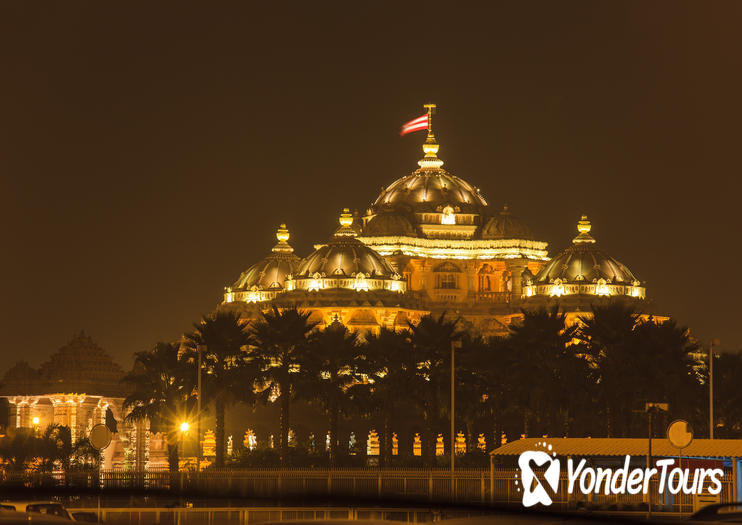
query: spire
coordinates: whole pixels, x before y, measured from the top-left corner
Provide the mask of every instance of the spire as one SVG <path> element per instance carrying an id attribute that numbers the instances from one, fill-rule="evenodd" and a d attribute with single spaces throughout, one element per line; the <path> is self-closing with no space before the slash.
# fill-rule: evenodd
<path id="1" fill-rule="evenodd" d="M 276 237 L 278 242 L 272 249 L 273 252 L 288 253 L 293 253 L 294 250 L 288 243 L 290 236 L 289 232 L 285 224 L 281 224 L 276 233 Z"/>
<path id="2" fill-rule="evenodd" d="M 340 227 L 336 230 L 335 235 L 338 236 L 350 236 L 354 237 L 357 236 L 357 232 L 352 228 L 353 220 L 354 222 L 353 215 L 348 208 L 344 208 L 339 218 Z"/>
<path id="3" fill-rule="evenodd" d="M 432 118 L 434 111 L 437 108 L 436 104 L 425 104 L 424 107 L 428 112 L 428 132 L 426 140 L 422 147 L 425 154 L 424 158 L 417 162 L 419 166 L 424 169 L 439 169 L 443 164 L 442 160 L 438 159 L 437 154 L 439 147 L 432 129 Z"/>
<path id="4" fill-rule="evenodd" d="M 578 236 L 573 239 L 573 243 L 577 244 L 582 243 L 596 243 L 595 239 L 590 235 L 591 227 L 591 223 L 588 219 L 586 215 L 582 215 L 581 219 L 577 223 Z"/>

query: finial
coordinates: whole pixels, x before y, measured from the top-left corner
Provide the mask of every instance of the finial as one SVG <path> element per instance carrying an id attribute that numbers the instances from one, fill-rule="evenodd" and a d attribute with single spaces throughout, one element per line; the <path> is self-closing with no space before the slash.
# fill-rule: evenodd
<path id="1" fill-rule="evenodd" d="M 506 204 L 503 206 L 503 210 L 501 211 L 501 215 L 510 215 L 509 208 L 510 207 Z"/>
<path id="2" fill-rule="evenodd" d="M 273 248 L 272 251 L 275 252 L 292 253 L 294 250 L 288 243 L 290 236 L 289 232 L 285 224 L 281 224 L 277 230 L 276 235 L 278 242 Z"/>
<path id="3" fill-rule="evenodd" d="M 591 223 L 588 219 L 586 215 L 582 215 L 580 219 L 577 224 L 577 228 L 579 235 L 573 239 L 573 243 L 594 243 L 595 239 L 590 235 L 591 227 Z"/>
<path id="4" fill-rule="evenodd" d="M 288 242 L 290 235 L 288 229 L 287 229 L 285 224 L 281 224 L 277 231 L 276 236 L 277 240 L 281 242 Z"/>
<path id="5" fill-rule="evenodd" d="M 438 169 L 443 165 L 443 161 L 437 158 L 437 154 L 439 147 L 432 129 L 432 116 L 436 108 L 436 104 L 425 104 L 424 107 L 428 112 L 428 134 L 425 142 L 422 147 L 425 154 L 424 158 L 417 162 L 421 168 Z"/>
<path id="6" fill-rule="evenodd" d="M 346 227 L 348 227 L 352 225 L 353 221 L 353 217 L 349 210 L 349 208 L 344 208 L 339 218 L 339 222 L 341 226 Z"/>
<path id="7" fill-rule="evenodd" d="M 348 208 L 344 208 L 339 218 L 340 227 L 336 230 L 335 235 L 338 236 L 357 236 L 357 232 L 352 227 L 353 221 L 354 223 L 353 215 Z"/>

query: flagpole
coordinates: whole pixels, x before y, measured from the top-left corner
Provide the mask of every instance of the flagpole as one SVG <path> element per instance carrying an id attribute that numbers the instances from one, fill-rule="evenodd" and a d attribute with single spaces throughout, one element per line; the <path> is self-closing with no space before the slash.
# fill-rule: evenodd
<path id="1" fill-rule="evenodd" d="M 425 103 L 424 108 L 426 108 L 428 112 L 428 136 L 432 136 L 432 119 L 433 111 L 437 108 L 436 104 L 426 104 Z"/>

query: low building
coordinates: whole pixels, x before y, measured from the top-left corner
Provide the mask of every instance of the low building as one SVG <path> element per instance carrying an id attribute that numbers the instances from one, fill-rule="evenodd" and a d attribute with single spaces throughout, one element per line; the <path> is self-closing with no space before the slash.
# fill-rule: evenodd
<path id="1" fill-rule="evenodd" d="M 102 453 L 103 468 L 141 468 L 166 464 L 165 446 L 164 439 L 149 434 L 145 423 L 130 424 L 124 420 L 123 402 L 126 395 L 125 385 L 120 382 L 124 375 L 122 368 L 84 332 L 79 332 L 37 369 L 32 367 L 25 361 L 18 362 L 6 372 L 0 385 L 0 395 L 9 401 L 10 408 L 9 429 L 34 429 L 40 432 L 53 423 L 69 427 L 73 442 L 85 437 L 95 424 L 106 424 L 106 413 L 110 410 L 117 423 L 117 432 L 113 435 L 112 442 Z"/>

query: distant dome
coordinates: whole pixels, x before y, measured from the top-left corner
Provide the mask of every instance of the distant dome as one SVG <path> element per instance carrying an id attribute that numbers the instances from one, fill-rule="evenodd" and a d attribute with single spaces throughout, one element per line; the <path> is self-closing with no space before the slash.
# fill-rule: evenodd
<path id="1" fill-rule="evenodd" d="M 373 217 L 368 223 L 363 232 L 365 236 L 408 236 L 413 237 L 417 235 L 415 229 L 407 218 L 399 214 L 393 213 L 382 213 Z"/>
<path id="2" fill-rule="evenodd" d="M 30 366 L 27 361 L 19 361 L 6 372 L 0 384 L 0 392 L 4 395 L 26 395 L 39 394 L 43 390 L 47 390 L 46 385 L 40 380 L 39 371 Z"/>
<path id="3" fill-rule="evenodd" d="M 577 228 L 579 233 L 574 239 L 572 245 L 557 255 L 539 271 L 532 281 L 532 285 L 526 287 L 525 296 L 548 295 L 555 296 L 579 294 L 612 296 L 623 295 L 638 298 L 645 298 L 645 289 L 630 270 L 623 264 L 596 247 L 596 240 L 590 235 L 591 225 L 586 216 L 582 216 Z"/>
<path id="4" fill-rule="evenodd" d="M 523 222 L 511 214 L 507 205 L 503 209 L 497 216 L 490 218 L 482 229 L 482 239 L 516 239 L 535 240 L 530 228 Z"/>
<path id="5" fill-rule="evenodd" d="M 91 338 L 81 331 L 66 345 L 53 354 L 48 361 L 41 365 L 39 372 L 40 378 L 47 384 L 49 391 L 40 393 L 84 393 L 94 395 L 121 396 L 126 392 L 121 383 L 123 372 L 119 365 L 114 362 L 108 353 L 95 343 Z"/>
<path id="6" fill-rule="evenodd" d="M 374 250 L 368 247 L 356 238 L 356 231 L 352 227 L 352 216 L 345 217 L 347 209 L 341 219 L 341 226 L 330 241 L 313 252 L 302 261 L 295 275 L 299 279 L 317 274 L 324 276 L 340 276 L 351 277 L 360 272 L 367 277 L 376 278 L 390 278 L 396 273 L 389 262 Z M 344 219 L 351 222 L 343 224 Z"/>

